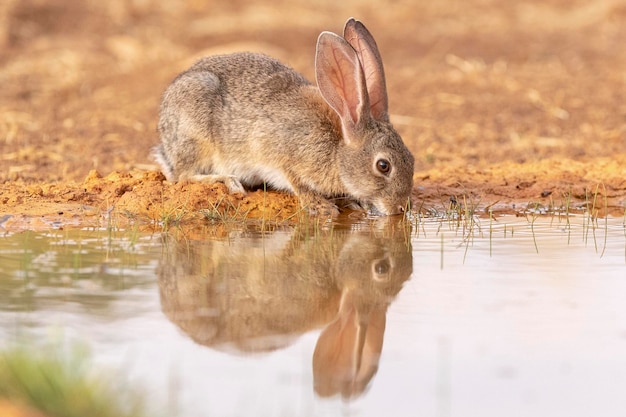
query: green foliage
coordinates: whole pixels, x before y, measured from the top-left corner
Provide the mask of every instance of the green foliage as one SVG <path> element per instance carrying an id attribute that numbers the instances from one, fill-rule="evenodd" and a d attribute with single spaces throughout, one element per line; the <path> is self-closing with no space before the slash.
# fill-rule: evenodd
<path id="1" fill-rule="evenodd" d="M 41 411 L 51 417 L 83 417 L 88 416 L 109 417 L 137 417 L 145 415 L 142 396 L 135 390 L 131 389 L 116 379 L 114 375 L 93 371 L 87 349 L 81 346 L 74 346 L 70 349 L 53 346 L 46 346 L 38 349 L 30 347 L 15 347 L 0 353 L 0 397 L 16 402 L 26 404 Z"/>

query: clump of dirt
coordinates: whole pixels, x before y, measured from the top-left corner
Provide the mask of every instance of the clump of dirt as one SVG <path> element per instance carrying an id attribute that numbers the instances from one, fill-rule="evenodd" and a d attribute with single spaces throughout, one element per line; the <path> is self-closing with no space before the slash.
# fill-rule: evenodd
<path id="1" fill-rule="evenodd" d="M 188 182 L 168 183 L 162 173 L 151 171 L 113 172 L 104 177 L 93 169 L 81 183 L 30 183 L 13 182 L 0 186 L 0 225 L 6 229 L 38 229 L 73 225 L 103 227 L 110 225 L 124 226 L 131 222 L 162 227 L 175 223 L 199 220 L 219 221 L 267 219 L 274 222 L 287 221 L 299 212 L 297 200 L 293 195 L 269 190 L 257 190 L 242 194 L 229 194 L 227 189 L 222 183 L 208 184 Z"/>
<path id="2" fill-rule="evenodd" d="M 626 205 L 626 76 L 626 9 L 620 0 L 581 1 L 531 0 L 520 3 L 489 0 L 404 1 L 381 8 L 378 2 L 354 0 L 317 2 L 277 0 L 269 4 L 239 1 L 185 0 L 173 4 L 152 0 L 71 1 L 9 0 L 0 5 L 0 172 L 0 228 L 14 229 L 96 225 L 132 220 L 155 224 L 184 220 L 218 221 L 230 217 L 289 219 L 302 214 L 293 196 L 276 192 L 253 191 L 246 195 L 228 195 L 222 185 L 166 183 L 149 155 L 158 138 L 155 129 L 161 93 L 178 73 L 200 56 L 246 50 L 267 53 L 286 62 L 312 80 L 315 39 L 322 30 L 340 31 L 345 20 L 352 15 L 365 22 L 376 38 L 385 66 L 392 121 L 416 159 L 414 206 L 421 211 L 443 210 L 455 202 L 504 213 L 518 212 L 527 206 L 594 210 L 594 215 L 608 213 L 623 216 Z"/>

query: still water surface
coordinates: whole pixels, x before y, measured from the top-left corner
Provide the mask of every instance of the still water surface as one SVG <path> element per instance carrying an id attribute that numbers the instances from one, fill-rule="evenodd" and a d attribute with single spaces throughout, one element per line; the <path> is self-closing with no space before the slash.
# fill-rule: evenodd
<path id="1" fill-rule="evenodd" d="M 626 233 L 623 219 L 600 220 L 592 225 L 584 217 L 501 218 L 496 220 L 482 219 L 466 227 L 448 221 L 428 220 L 409 228 L 400 223 L 386 221 L 329 227 L 319 230 L 281 230 L 266 234 L 239 228 L 219 238 L 179 233 L 149 235 L 127 231 L 60 230 L 43 233 L 6 233 L 0 237 L 0 342 L 4 345 L 27 338 L 43 345 L 56 337 L 87 342 L 98 366 L 123 370 L 124 377 L 146 389 L 154 409 L 164 416 L 531 416 L 618 416 L 626 409 Z"/>

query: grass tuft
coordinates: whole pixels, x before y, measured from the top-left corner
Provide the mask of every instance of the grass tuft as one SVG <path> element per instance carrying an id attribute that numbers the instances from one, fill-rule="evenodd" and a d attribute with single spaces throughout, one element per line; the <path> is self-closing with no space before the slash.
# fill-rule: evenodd
<path id="1" fill-rule="evenodd" d="M 131 389 L 112 375 L 95 374 L 92 369 L 87 349 L 83 346 L 74 346 L 70 349 L 62 349 L 55 345 L 38 349 L 23 347 L 15 347 L 0 353 L 0 397 L 14 403 L 24 404 L 40 411 L 50 417 L 82 417 L 87 416 L 110 417 L 138 417 L 146 415 L 143 397 L 137 390 Z"/>

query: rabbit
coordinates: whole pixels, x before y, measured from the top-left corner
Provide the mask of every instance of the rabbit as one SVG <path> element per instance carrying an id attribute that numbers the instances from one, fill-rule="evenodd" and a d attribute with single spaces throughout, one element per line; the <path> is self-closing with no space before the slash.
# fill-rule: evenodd
<path id="1" fill-rule="evenodd" d="M 292 192 L 298 197 L 300 205 L 314 215 L 338 214 L 334 201 L 345 199 L 378 215 L 400 214 L 406 210 L 412 188 L 414 158 L 389 120 L 387 92 L 382 61 L 374 38 L 361 22 L 351 18 L 346 23 L 343 37 L 325 30 L 318 37 L 315 61 L 317 88 L 293 69 L 266 55 L 248 52 L 205 57 L 175 78 L 163 94 L 158 127 L 161 142 L 152 153 L 169 181 L 223 182 L 231 193 L 265 185 L 274 189 Z"/>

